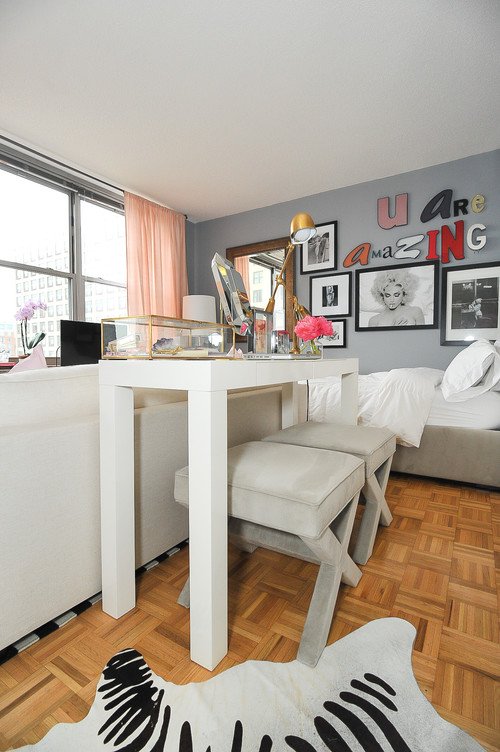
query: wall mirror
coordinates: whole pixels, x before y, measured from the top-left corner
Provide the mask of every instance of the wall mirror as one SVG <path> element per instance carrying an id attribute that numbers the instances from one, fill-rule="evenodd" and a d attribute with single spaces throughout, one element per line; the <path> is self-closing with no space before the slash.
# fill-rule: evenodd
<path id="1" fill-rule="evenodd" d="M 289 237 L 283 237 L 275 239 L 226 249 L 226 258 L 231 261 L 242 277 L 249 296 L 251 307 L 264 310 L 273 291 L 276 276 L 282 268 Z M 287 329 L 291 337 L 295 325 L 291 300 L 294 292 L 294 255 L 292 254 L 284 274 L 286 288 L 288 295 L 284 296 L 284 289 L 281 285 L 276 296 L 273 318 L 273 329 Z"/>

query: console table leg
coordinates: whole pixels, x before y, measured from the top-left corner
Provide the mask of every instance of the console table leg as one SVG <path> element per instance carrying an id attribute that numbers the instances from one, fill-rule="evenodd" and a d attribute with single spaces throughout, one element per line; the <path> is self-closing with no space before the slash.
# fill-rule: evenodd
<path id="1" fill-rule="evenodd" d="M 106 385 L 100 385 L 100 467 L 101 489 L 101 537 L 102 559 L 102 606 L 104 611 L 116 619 L 135 607 L 135 538 L 134 515 L 134 413 L 133 392 L 131 388 Z"/>
<path id="2" fill-rule="evenodd" d="M 204 392 L 188 391 L 189 462 L 189 534 L 190 574 L 190 651 L 192 660 L 211 671 L 227 653 L 227 433 L 227 391 Z"/>

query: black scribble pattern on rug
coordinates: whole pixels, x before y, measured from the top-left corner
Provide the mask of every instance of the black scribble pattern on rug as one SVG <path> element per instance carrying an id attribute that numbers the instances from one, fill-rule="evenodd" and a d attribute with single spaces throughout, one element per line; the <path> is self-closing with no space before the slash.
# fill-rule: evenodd
<path id="1" fill-rule="evenodd" d="M 158 690 L 151 679 L 152 672 L 138 652 L 129 648 L 119 653 L 110 660 L 103 671 L 104 683 L 98 689 L 106 703 L 103 710 L 110 713 L 106 721 L 99 729 L 99 735 L 105 734 L 104 743 L 111 744 L 115 752 L 142 752 L 157 732 L 161 704 L 165 690 Z M 161 721 L 160 734 L 156 744 L 151 748 L 150 752 L 163 752 L 170 719 L 171 708 L 167 704 Z M 138 729 L 145 724 L 141 732 L 137 734 Z M 118 747 L 124 742 L 125 746 Z"/>
<path id="2" fill-rule="evenodd" d="M 98 689 L 105 702 L 104 709 L 109 715 L 98 733 L 113 752 L 164 752 L 171 714 L 170 704 L 165 706 L 161 719 L 160 714 L 165 692 L 153 684 L 151 670 L 139 653 L 131 648 L 114 655 L 103 671 L 104 682 Z M 285 742 L 295 752 L 324 752 L 325 748 L 334 752 L 354 752 L 346 739 L 346 727 L 364 752 L 412 752 L 389 718 L 389 714 L 398 712 L 397 705 L 387 696 L 396 697 L 396 691 L 381 678 L 369 673 L 364 673 L 364 682 L 354 678 L 349 685 L 357 692 L 343 691 L 338 695 L 345 705 L 327 699 L 323 706 L 330 715 L 327 719 L 318 715 L 314 720 L 314 728 L 322 743 L 319 748 L 317 736 L 311 742 L 299 736 L 285 736 Z M 195 752 L 190 721 L 183 721 L 177 742 L 179 752 Z M 244 727 L 239 719 L 234 724 L 232 743 L 227 752 L 244 752 Z M 359 711 L 369 716 L 382 733 L 389 745 L 381 745 L 359 715 Z M 271 752 L 274 740 L 265 733 L 256 752 Z M 375 699 L 386 711 L 373 703 L 371 698 Z M 205 752 L 211 752 L 210 745 Z"/>
<path id="3" fill-rule="evenodd" d="M 336 726 L 329 720 L 319 715 L 313 720 L 316 730 L 324 745 L 332 752 L 354 752 L 342 733 L 343 726 L 347 728 L 355 738 L 364 752 L 385 752 L 389 747 L 382 747 L 373 734 L 360 717 L 350 710 L 337 702 L 326 701 L 323 707 L 335 718 Z M 339 694 L 340 699 L 345 703 L 361 710 L 369 716 L 378 727 L 394 752 L 413 752 L 399 733 L 385 712 L 364 696 L 354 692 L 344 691 Z M 391 712 L 396 713 L 398 709 L 394 702 L 381 692 L 369 685 L 374 684 L 393 697 L 397 696 L 395 690 L 381 678 L 371 673 L 365 673 L 364 678 L 369 684 L 355 679 L 350 682 L 351 687 L 375 699 Z M 301 737 L 293 736 L 286 736 L 284 741 L 296 752 L 321 752 L 318 748 Z"/>

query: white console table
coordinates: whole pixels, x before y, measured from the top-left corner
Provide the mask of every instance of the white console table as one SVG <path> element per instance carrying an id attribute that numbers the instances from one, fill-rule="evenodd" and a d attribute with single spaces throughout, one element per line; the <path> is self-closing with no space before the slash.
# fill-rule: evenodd
<path id="1" fill-rule="evenodd" d="M 358 404 L 358 359 L 326 359 L 322 360 L 196 360 L 145 360 L 99 361 L 100 400 L 101 516 L 103 611 L 117 619 L 135 606 L 134 484 L 134 424 L 133 387 L 188 390 L 189 477 L 190 633 L 191 659 L 211 671 L 227 653 L 227 391 L 231 389 L 258 387 L 282 384 L 282 427 L 298 422 L 297 381 L 336 375 L 342 376 L 342 422 L 356 424 Z"/>

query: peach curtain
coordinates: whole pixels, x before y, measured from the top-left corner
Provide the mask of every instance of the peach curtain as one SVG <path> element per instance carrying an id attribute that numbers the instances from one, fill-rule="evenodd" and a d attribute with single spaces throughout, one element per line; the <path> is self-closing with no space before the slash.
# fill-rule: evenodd
<path id="1" fill-rule="evenodd" d="M 249 256 L 241 256 L 235 258 L 234 263 L 235 268 L 241 275 L 248 295 L 250 296 L 250 289 L 249 266 Z"/>
<path id="2" fill-rule="evenodd" d="M 185 219 L 183 215 L 132 194 L 125 192 L 124 197 L 126 231 L 128 310 L 130 315 L 153 314 L 182 318 L 182 299 L 188 292 L 185 239 Z"/>

